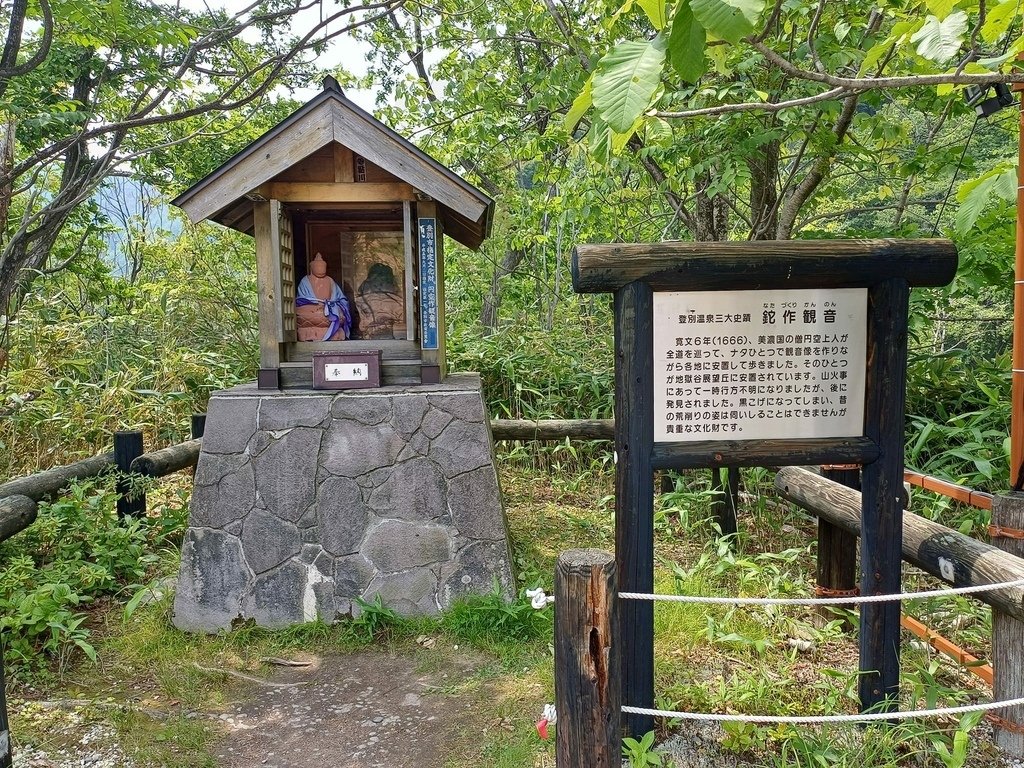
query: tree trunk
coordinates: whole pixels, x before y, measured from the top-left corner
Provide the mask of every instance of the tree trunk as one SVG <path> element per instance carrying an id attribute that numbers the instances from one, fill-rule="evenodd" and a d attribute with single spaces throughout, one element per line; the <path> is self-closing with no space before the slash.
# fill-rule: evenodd
<path id="1" fill-rule="evenodd" d="M 751 227 L 750 240 L 773 240 L 778 226 L 778 176 L 780 152 L 780 141 L 774 140 L 760 146 L 759 151 L 746 161 L 751 174 L 750 203 Z"/>
<path id="2" fill-rule="evenodd" d="M 497 329 L 501 299 L 501 289 L 503 279 L 514 272 L 525 257 L 525 251 L 521 249 L 507 249 L 501 263 L 495 266 L 490 289 L 484 297 L 480 317 L 480 324 L 488 333 L 492 333 Z"/>
<path id="3" fill-rule="evenodd" d="M 728 232 L 728 210 L 725 202 L 720 195 L 708 194 L 713 181 L 712 171 L 707 171 L 697 178 L 695 222 L 694 238 L 698 241 L 720 241 L 725 240 Z"/>

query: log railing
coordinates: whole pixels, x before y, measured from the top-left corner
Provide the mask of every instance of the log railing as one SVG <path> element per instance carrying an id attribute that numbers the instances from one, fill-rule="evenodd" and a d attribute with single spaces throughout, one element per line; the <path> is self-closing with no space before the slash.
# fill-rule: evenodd
<path id="1" fill-rule="evenodd" d="M 204 417 L 192 417 L 193 440 L 144 454 L 141 432 L 120 432 L 115 434 L 114 451 L 10 481 L 0 485 L 0 543 L 30 526 L 37 519 L 39 502 L 52 500 L 74 482 L 119 471 L 117 508 L 120 518 L 146 514 L 145 494 L 134 489 L 129 476 L 133 474 L 151 477 L 161 477 L 197 464 L 200 449 L 202 429 L 205 423 Z M 3 654 L 0 646 L 0 768 L 11 768 L 13 759 L 4 685 Z"/>
<path id="2" fill-rule="evenodd" d="M 933 576 L 956 586 L 973 586 L 1017 581 L 1024 577 L 1024 540 L 1011 537 L 995 537 L 996 546 L 984 543 L 908 511 L 903 512 L 902 558 Z M 1024 586 L 974 593 L 975 598 L 993 607 L 992 646 L 993 694 L 996 699 L 1007 700 L 1024 697 Z M 857 491 L 798 467 L 785 467 L 776 474 L 775 489 L 785 498 L 815 516 L 855 537 L 860 535 L 861 494 Z M 996 742 L 1007 754 L 1017 757 L 1024 755 L 1024 706 L 1018 705 L 992 719 L 996 726 Z M 1024 517 L 1019 504 L 1002 496 L 987 502 L 993 511 L 993 523 L 1006 529 L 1019 530 L 1024 526 Z M 975 505 L 985 502 L 984 498 L 973 491 Z M 949 495 L 950 488 L 934 489 Z M 960 500 L 970 503 L 969 496 Z"/>

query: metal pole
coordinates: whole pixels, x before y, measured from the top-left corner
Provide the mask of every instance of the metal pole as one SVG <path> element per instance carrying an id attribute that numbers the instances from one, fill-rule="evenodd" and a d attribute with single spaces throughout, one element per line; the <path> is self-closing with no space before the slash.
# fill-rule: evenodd
<path id="1" fill-rule="evenodd" d="M 1024 97 L 1024 90 L 1019 86 L 1014 87 L 1022 102 L 1019 106 L 1020 118 L 1018 177 L 1015 264 L 1014 307 L 1011 402 L 1010 453 L 1010 483 L 1015 490 L 1020 490 L 1024 481 L 1022 470 L 1024 463 L 1024 220 L 1024 135 Z"/>

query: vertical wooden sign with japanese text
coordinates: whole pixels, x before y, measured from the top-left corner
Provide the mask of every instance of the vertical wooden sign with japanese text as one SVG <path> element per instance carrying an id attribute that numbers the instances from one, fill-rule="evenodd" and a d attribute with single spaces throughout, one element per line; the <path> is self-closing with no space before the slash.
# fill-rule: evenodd
<path id="1" fill-rule="evenodd" d="M 579 246 L 573 254 L 573 284 L 578 293 L 612 292 L 615 298 L 616 564 L 620 591 L 649 593 L 654 590 L 653 471 L 665 469 L 832 464 L 862 464 L 861 592 L 867 596 L 900 592 L 904 404 L 909 287 L 946 285 L 956 274 L 957 249 L 948 240 L 858 240 Z M 900 605 L 894 601 L 866 604 L 861 608 L 859 691 L 862 709 L 895 707 L 898 696 Z M 649 708 L 654 706 L 653 603 L 626 599 L 619 609 L 624 705 Z M 654 727 L 650 716 L 626 716 L 626 728 L 636 737 Z"/>
<path id="2" fill-rule="evenodd" d="M 439 294 L 438 290 L 437 227 L 435 218 L 420 218 L 418 222 L 419 234 L 419 254 L 420 276 L 419 284 L 421 315 L 421 348 L 425 350 L 437 350 L 439 346 L 438 319 Z"/>

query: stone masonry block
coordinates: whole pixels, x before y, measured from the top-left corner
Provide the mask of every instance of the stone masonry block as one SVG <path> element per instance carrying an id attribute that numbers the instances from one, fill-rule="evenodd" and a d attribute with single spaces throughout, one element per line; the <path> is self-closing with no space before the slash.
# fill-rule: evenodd
<path id="1" fill-rule="evenodd" d="M 209 402 L 202 449 L 204 453 L 215 454 L 235 454 L 243 452 L 257 429 L 257 412 L 260 402 L 259 398 L 219 398 L 215 395 Z"/>
<path id="2" fill-rule="evenodd" d="M 298 521 L 316 496 L 316 470 L 322 434 L 320 429 L 298 428 L 292 430 L 274 442 L 254 460 L 259 505 L 292 522 Z"/>
<path id="3" fill-rule="evenodd" d="M 389 424 L 365 425 L 355 421 L 341 420 L 336 419 L 326 433 L 324 439 L 323 466 L 331 474 L 353 478 L 393 464 L 405 446 L 405 441 Z"/>
<path id="4" fill-rule="evenodd" d="M 198 463 L 191 505 L 190 525 L 199 527 L 222 528 L 230 523 L 243 517 L 251 511 L 255 503 L 255 482 L 252 464 L 246 455 L 228 455 L 202 454 Z"/>
<path id="5" fill-rule="evenodd" d="M 395 574 L 379 575 L 373 580 L 362 597 L 364 601 L 371 602 L 379 596 L 383 605 L 388 606 L 402 614 L 425 614 L 430 615 L 438 613 L 437 596 L 437 578 L 429 568 L 417 568 Z"/>
<path id="6" fill-rule="evenodd" d="M 308 568 L 297 561 L 289 561 L 279 568 L 259 576 L 255 580 L 251 594 L 245 600 L 246 615 L 252 617 L 258 625 L 271 628 L 280 628 L 307 620 L 303 608 L 307 582 Z"/>
<path id="7" fill-rule="evenodd" d="M 404 439 L 408 439 L 412 434 L 418 430 L 428 409 L 428 402 L 425 395 L 405 395 L 394 398 L 394 411 L 391 423 L 394 428 Z"/>
<path id="8" fill-rule="evenodd" d="M 256 574 L 260 574 L 278 566 L 301 551 L 301 542 L 298 528 L 292 523 L 268 511 L 256 508 L 246 519 L 241 537 L 246 560 L 250 567 Z"/>
<path id="9" fill-rule="evenodd" d="M 428 397 L 430 405 L 439 409 L 451 415 L 458 420 L 474 423 L 483 423 L 486 418 L 482 394 L 478 391 L 443 395 L 432 395 Z"/>
<path id="10" fill-rule="evenodd" d="M 318 522 L 321 543 L 325 550 L 337 556 L 352 554 L 358 550 L 368 525 L 370 511 L 362 499 L 361 489 L 353 480 L 346 478 L 329 478 L 320 485 L 317 507 Z"/>
<path id="11" fill-rule="evenodd" d="M 482 424 L 474 424 L 455 420 L 432 442 L 429 456 L 440 466 L 446 477 L 450 478 L 491 463 L 492 448 L 486 426 Z"/>
<path id="12" fill-rule="evenodd" d="M 301 427 L 316 427 L 322 424 L 330 414 L 330 399 L 322 396 L 306 396 L 304 397 L 282 397 L 265 399 L 260 407 L 258 428 L 263 431 L 273 431 Z"/>
<path id="13" fill-rule="evenodd" d="M 443 566 L 440 574 L 439 603 L 443 609 L 462 596 L 469 593 L 479 594 L 491 591 L 496 580 L 503 594 L 510 600 L 514 595 L 514 589 L 509 562 L 509 551 L 506 542 L 479 541 L 468 545 L 458 553 L 456 561 Z"/>
<path id="14" fill-rule="evenodd" d="M 242 614 L 242 597 L 252 578 L 252 574 L 245 562 L 240 539 L 221 531 L 193 527 L 187 532 L 182 550 L 181 564 L 174 606 L 173 624 L 183 631 L 214 632 L 230 628 L 234 620 Z"/>
<path id="15" fill-rule="evenodd" d="M 381 523 L 368 534 L 361 551 L 380 572 L 392 573 L 412 567 L 419 567 L 449 561 L 452 538 L 448 530 L 442 526 L 417 524 L 396 520 L 389 520 Z"/>
<path id="16" fill-rule="evenodd" d="M 506 528 L 496 474 L 493 466 L 488 465 L 454 477 L 449 481 L 449 495 L 452 525 L 456 528 L 461 536 L 473 539 L 505 540 Z"/>
<path id="17" fill-rule="evenodd" d="M 423 457 L 404 462 L 392 468 L 389 477 L 371 493 L 368 504 L 379 518 L 396 518 L 409 521 L 435 520 L 445 515 L 447 511 L 448 496 L 443 475 L 434 463 Z"/>
<path id="18" fill-rule="evenodd" d="M 336 395 L 331 406 L 331 416 L 337 420 L 351 421 L 369 426 L 381 424 L 391 418 L 393 411 L 391 398 L 349 392 Z"/>

